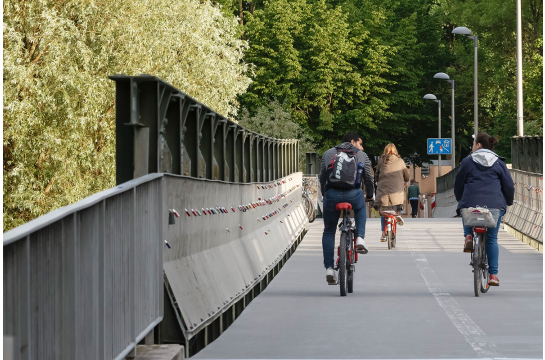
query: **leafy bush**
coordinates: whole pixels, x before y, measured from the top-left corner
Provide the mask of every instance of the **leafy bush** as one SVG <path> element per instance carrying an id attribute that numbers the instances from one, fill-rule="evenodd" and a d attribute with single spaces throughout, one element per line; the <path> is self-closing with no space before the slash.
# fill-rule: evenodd
<path id="1" fill-rule="evenodd" d="M 75 202 L 97 192 L 115 185 L 115 83 L 106 77 L 118 73 L 131 75 L 152 74 L 163 79 L 224 115 L 232 117 L 237 115 L 237 95 L 245 92 L 250 83 L 243 57 L 247 42 L 240 39 L 236 18 L 224 16 L 220 9 L 207 1 L 189 0 L 98 1 L 6 0 L 3 5 L 4 15 L 4 99 L 3 145 L 4 153 L 4 231 L 58 208 Z"/>

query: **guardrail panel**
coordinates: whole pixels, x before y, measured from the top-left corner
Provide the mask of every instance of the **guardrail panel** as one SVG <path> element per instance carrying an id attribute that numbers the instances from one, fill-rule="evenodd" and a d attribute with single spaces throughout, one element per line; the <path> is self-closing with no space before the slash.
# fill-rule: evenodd
<path id="1" fill-rule="evenodd" d="M 144 177 L 94 195 L 77 203 L 55 211 L 4 234 L 4 314 L 4 335 L 15 336 L 16 359 L 107 359 L 122 358 L 162 319 L 163 283 L 162 257 L 164 214 L 161 203 L 161 175 L 148 175 Z M 143 216 L 135 219 L 134 187 L 150 188 L 146 205 L 142 208 Z M 147 227 L 148 231 L 140 242 L 135 233 L 135 222 Z"/>
<path id="2" fill-rule="evenodd" d="M 192 216 L 183 216 L 176 220 L 176 224 L 169 226 L 165 235 L 172 248 L 165 250 L 164 267 L 166 276 L 180 315 L 181 326 L 187 339 L 191 338 L 239 299 L 266 273 L 269 266 L 281 256 L 301 232 L 308 219 L 304 215 L 301 202 L 301 174 L 297 173 L 270 183 L 234 184 L 165 176 L 166 207 L 188 210 Z M 238 205 L 254 203 L 260 199 L 267 199 L 290 189 L 294 189 L 285 197 L 266 205 L 251 207 L 245 211 L 239 211 Z M 193 209 L 225 207 L 228 213 L 194 216 Z M 270 216 L 274 210 L 278 214 Z M 236 207 L 234 213 L 230 206 Z"/>

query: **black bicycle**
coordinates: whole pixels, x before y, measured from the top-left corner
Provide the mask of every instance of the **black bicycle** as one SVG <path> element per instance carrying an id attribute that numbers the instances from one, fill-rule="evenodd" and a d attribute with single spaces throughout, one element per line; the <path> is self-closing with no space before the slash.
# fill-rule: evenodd
<path id="1" fill-rule="evenodd" d="M 473 227 L 473 250 L 471 254 L 471 261 L 470 265 L 473 267 L 474 279 L 474 292 L 476 297 L 480 297 L 480 293 L 485 293 L 489 290 L 488 277 L 489 276 L 488 269 L 488 261 L 485 249 L 486 237 L 486 227 Z"/>
<path id="2" fill-rule="evenodd" d="M 473 249 L 471 253 L 471 260 L 470 265 L 473 269 L 474 279 L 474 293 L 477 298 L 481 293 L 485 293 L 490 289 L 489 280 L 489 267 L 486 252 L 486 234 L 487 228 L 496 227 L 500 212 L 498 209 L 482 209 L 477 208 L 473 209 L 462 209 L 462 215 L 465 226 L 473 226 Z"/>
<path id="3" fill-rule="evenodd" d="M 358 259 L 355 249 L 355 228 L 350 217 L 351 204 L 347 203 L 340 203 L 336 205 L 336 210 L 340 210 L 342 219 L 339 224 L 339 228 L 341 232 L 340 240 L 340 244 L 338 248 L 338 256 L 335 270 L 338 271 L 338 283 L 340 286 L 340 295 L 345 296 L 349 293 L 353 293 L 353 284 L 355 265 Z"/>

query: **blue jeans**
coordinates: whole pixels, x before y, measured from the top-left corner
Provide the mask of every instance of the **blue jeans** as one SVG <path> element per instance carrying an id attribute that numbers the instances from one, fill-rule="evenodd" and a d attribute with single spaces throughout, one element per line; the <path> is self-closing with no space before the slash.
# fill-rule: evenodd
<path id="1" fill-rule="evenodd" d="M 324 263 L 325 268 L 334 267 L 334 255 L 335 235 L 341 212 L 335 209 L 337 204 L 345 202 L 351 204 L 354 211 L 356 226 L 357 236 L 365 238 L 366 212 L 364 195 L 361 189 L 342 190 L 334 189 L 328 189 L 324 196 L 323 207 L 323 212 L 324 230 L 322 240 Z"/>
<path id="2" fill-rule="evenodd" d="M 488 228 L 486 234 L 486 252 L 488 260 L 489 268 L 489 274 L 498 274 L 499 254 L 499 247 L 497 243 L 497 237 L 502 217 L 506 212 L 503 208 L 500 212 L 500 214 L 496 228 Z M 473 235 L 473 227 L 468 227 L 464 226 L 464 237 L 468 235 Z"/>

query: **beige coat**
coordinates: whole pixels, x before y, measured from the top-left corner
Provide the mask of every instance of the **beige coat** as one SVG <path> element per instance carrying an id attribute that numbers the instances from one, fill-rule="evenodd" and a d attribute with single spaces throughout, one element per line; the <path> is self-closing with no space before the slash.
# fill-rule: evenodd
<path id="1" fill-rule="evenodd" d="M 405 183 L 409 181 L 409 173 L 403 160 L 399 157 L 395 155 L 382 155 L 379 160 L 375 174 L 375 181 L 377 184 L 375 206 L 391 206 L 404 204 L 405 196 L 404 190 L 405 186 Z"/>

